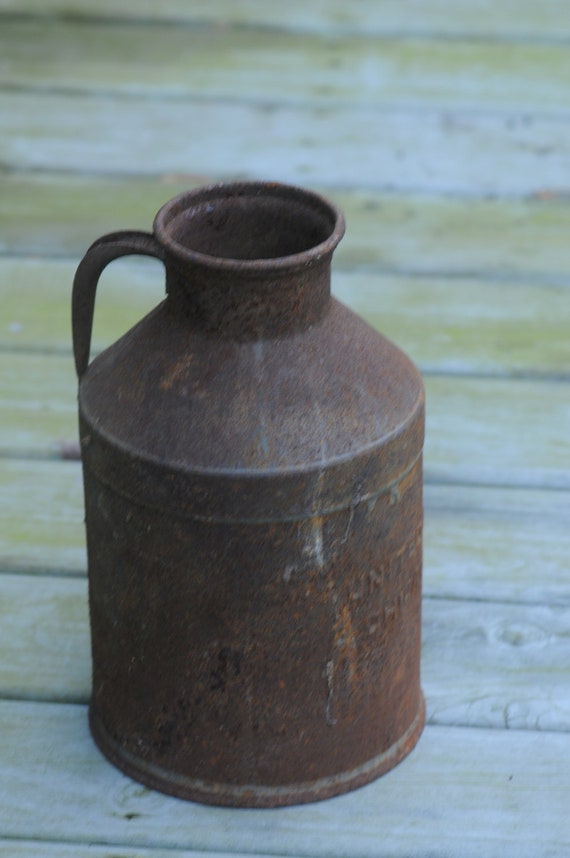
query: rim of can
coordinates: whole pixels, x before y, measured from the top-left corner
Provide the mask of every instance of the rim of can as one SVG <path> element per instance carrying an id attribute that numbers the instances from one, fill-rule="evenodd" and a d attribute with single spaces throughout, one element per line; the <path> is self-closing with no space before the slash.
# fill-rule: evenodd
<path id="1" fill-rule="evenodd" d="M 237 181 L 216 183 L 182 192 L 164 204 L 155 217 L 153 226 L 155 236 L 169 251 L 183 260 L 221 271 L 237 271 L 263 274 L 285 270 L 289 271 L 298 268 L 305 268 L 331 255 L 345 234 L 345 220 L 341 209 L 325 197 L 314 191 L 283 183 L 260 181 Z M 245 197 L 274 198 L 299 203 L 330 220 L 331 232 L 322 242 L 300 252 L 284 256 L 250 259 L 214 256 L 191 249 L 173 238 L 169 227 L 172 221 L 183 212 L 210 201 Z"/>

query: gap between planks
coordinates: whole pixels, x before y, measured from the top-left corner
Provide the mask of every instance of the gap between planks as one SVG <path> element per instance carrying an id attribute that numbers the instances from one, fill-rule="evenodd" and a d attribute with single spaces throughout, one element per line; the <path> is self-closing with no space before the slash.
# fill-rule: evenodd
<path id="1" fill-rule="evenodd" d="M 275 853 L 263 855 L 257 852 L 208 852 L 166 847 L 156 849 L 137 846 L 131 847 L 122 847 L 111 844 L 100 845 L 92 840 L 88 843 L 73 841 L 64 842 L 56 838 L 52 840 L 39 840 L 33 841 L 26 838 L 7 839 L 0 836 L 0 858 L 207 858 L 211 856 L 215 858 L 311 858 L 311 856 L 303 856 L 298 853 L 292 856 Z"/>

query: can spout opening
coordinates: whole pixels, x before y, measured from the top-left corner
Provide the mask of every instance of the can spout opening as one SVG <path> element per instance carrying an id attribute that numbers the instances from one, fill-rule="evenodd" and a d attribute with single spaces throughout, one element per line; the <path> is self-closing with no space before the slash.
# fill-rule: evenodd
<path id="1" fill-rule="evenodd" d="M 178 214 L 171 224 L 171 235 L 174 241 L 188 250 L 212 257 L 247 260 L 281 258 L 301 253 L 324 242 L 330 235 L 334 226 L 322 213 L 313 211 L 293 200 L 247 196 L 232 198 L 212 199 Z"/>
<path id="2" fill-rule="evenodd" d="M 284 184 L 257 182 L 238 182 L 211 186 L 179 195 L 164 206 L 155 218 L 155 233 L 160 242 L 179 260 L 223 270 L 250 269 L 290 270 L 306 266 L 331 255 L 344 233 L 344 219 L 339 209 L 316 193 Z"/>

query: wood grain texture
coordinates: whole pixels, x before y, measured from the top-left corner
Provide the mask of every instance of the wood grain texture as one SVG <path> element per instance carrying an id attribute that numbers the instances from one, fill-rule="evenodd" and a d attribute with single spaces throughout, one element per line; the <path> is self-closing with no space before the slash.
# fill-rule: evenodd
<path id="1" fill-rule="evenodd" d="M 531 281 L 527 282 L 478 277 L 387 275 L 364 272 L 340 272 L 333 278 L 333 289 L 336 296 L 406 351 L 425 373 L 470 374 L 570 378 L 570 290 L 559 284 Z"/>
<path id="2" fill-rule="evenodd" d="M 442 277 L 459 276 L 493 280 L 531 280 L 565 287 L 570 284 L 568 246 L 570 212 L 565 193 L 549 191 L 524 199 L 466 199 L 424 194 L 408 195 L 322 189 L 346 212 L 347 233 L 334 256 L 335 269 L 368 269 Z M 118 178 L 53 174 L 3 174 L 1 178 L 3 194 L 0 209 L 0 252 L 29 256 L 72 256 L 76 263 L 97 236 L 118 229 L 150 229 L 155 213 L 163 203 L 184 189 L 215 180 L 215 175 L 180 174 L 155 177 Z"/>
<path id="3" fill-rule="evenodd" d="M 107 846 L 94 843 L 74 843 L 22 840 L 12 840 L 0 839 L 0 858 L 206 858 L 207 853 L 202 850 L 149 848 L 135 846 L 127 847 Z M 216 858 L 244 858 L 252 853 L 223 852 L 216 854 Z M 256 853 L 256 858 L 276 858 L 276 856 L 262 855 Z"/>
<path id="4" fill-rule="evenodd" d="M 322 858 L 568 858 L 570 797 L 569 586 L 570 527 L 569 162 L 570 6 L 563 0 L 353 0 L 297 0 L 275 5 L 262 0 L 99 0 L 0 0 L 0 617 L 0 856 L 23 858 L 147 858 L 263 855 Z M 344 208 L 348 233 L 335 256 L 334 293 L 405 348 L 427 374 L 428 424 L 426 449 L 423 676 L 430 722 L 415 752 L 387 776 L 359 791 L 321 804 L 269 812 L 220 810 L 169 799 L 125 778 L 96 751 L 88 733 L 85 704 L 91 686 L 81 466 L 61 459 L 62 443 L 76 438 L 75 382 L 71 359 L 69 292 L 73 271 L 86 247 L 101 234 L 123 228 L 149 229 L 158 206 L 181 190 L 223 178 L 275 178 L 321 189 Z M 112 265 L 102 278 L 95 323 L 95 350 L 111 342 L 163 296 L 161 265 L 130 260 Z"/>
<path id="5" fill-rule="evenodd" d="M 100 0 L 95 10 L 90 0 L 0 0 L 0 12 L 46 16 L 60 16 L 91 20 L 101 17 L 157 21 L 216 23 L 222 26 L 234 25 L 252 27 L 284 28 L 295 32 L 344 33 L 383 33 L 391 36 L 403 33 L 426 36 L 445 35 L 449 37 L 468 36 L 472 38 L 541 40 L 558 41 L 570 35 L 570 16 L 564 0 L 544 0 L 539 6 L 531 0 L 503 0 L 498 4 L 490 0 L 457 0 L 452 4 L 444 0 L 409 0 L 405 4 L 398 0 L 356 0 L 348 5 L 340 0 L 309 2 L 305 0 L 291 0 L 286 4 L 270 5 L 262 0 L 240 0 L 240 4 L 227 0 L 195 0 L 190 4 L 185 0 L 165 0 L 159 5 L 149 0 Z"/>
<path id="6" fill-rule="evenodd" d="M 567 442 L 570 423 L 570 387 L 565 382 L 467 378 L 442 376 L 426 378 L 427 414 L 426 422 L 425 471 L 426 480 L 501 485 L 570 488 L 570 447 Z"/>
<path id="7" fill-rule="evenodd" d="M 115 21 L 104 23 L 42 19 L 38 20 L 6 20 L 0 29 L 0 86 L 34 90 L 135 95 L 164 98 L 230 99 L 250 103 L 349 106 L 362 105 L 454 108 L 490 111 L 500 109 L 512 114 L 517 110 L 562 113 L 566 110 L 566 94 L 570 80 L 570 60 L 565 45 L 485 41 L 470 39 L 424 39 L 392 36 L 303 34 L 267 29 L 261 38 L 257 29 L 234 29 L 218 26 L 173 27 L 167 24 L 147 27 Z"/>
<path id="8" fill-rule="evenodd" d="M 430 723 L 514 729 L 557 730 L 570 733 L 570 688 L 568 680 L 568 665 L 570 661 L 570 609 L 499 604 L 495 603 L 436 600 L 424 600 L 422 678 Z M 502 568 L 497 564 L 496 573 L 501 574 Z"/>
<path id="9" fill-rule="evenodd" d="M 71 574 L 83 574 L 86 568 L 82 478 L 79 464 L 75 462 L 49 462 L 27 458 L 23 459 L 0 459 L 0 567 L 4 570 L 19 570 L 41 572 L 47 570 L 64 571 Z"/>
<path id="10" fill-rule="evenodd" d="M 87 701 L 90 692 L 91 678 L 89 626 L 87 599 L 87 584 L 85 579 L 50 576 L 34 576 L 2 574 L 0 578 L 0 613 L 2 620 L 0 627 L 0 694 L 1 698 L 70 701 Z"/>
<path id="11" fill-rule="evenodd" d="M 35 354 L 29 355 L 16 352 L 0 355 L 0 413 L 2 417 L 0 427 L 0 449 L 7 453 L 18 451 L 34 454 L 57 455 L 63 443 L 77 439 L 77 385 L 72 357 L 66 356 Z"/>
<path id="12" fill-rule="evenodd" d="M 0 816 L 5 837 L 62 840 L 122 846 L 203 850 L 209 852 L 250 852 L 253 842 L 257 853 L 338 857 L 355 854 L 377 858 L 451 856 L 461 855 L 465 858 L 537 858 L 548 836 L 549 856 L 564 858 L 570 845 L 566 813 L 570 797 L 570 780 L 563 762 L 570 746 L 569 734 L 438 727 L 428 727 L 412 755 L 388 775 L 365 788 L 330 801 L 296 808 L 263 811 L 215 809 L 181 802 L 146 789 L 119 774 L 94 747 L 88 733 L 86 711 L 82 706 L 2 701 L 0 705 L 0 756 L 5 774 L 0 784 Z"/>
<path id="13" fill-rule="evenodd" d="M 3 318 L 0 324 L 0 350 L 23 353 L 32 352 L 63 354 L 69 362 L 72 353 L 71 308 L 71 290 L 78 261 L 0 258 L 0 299 L 3 305 Z M 159 261 L 141 259 L 140 261 L 118 260 L 106 269 L 99 281 L 93 330 L 92 349 L 95 353 L 115 341 L 163 299 L 165 294 L 164 271 Z"/>
<path id="14" fill-rule="evenodd" d="M 175 105 L 158 99 L 128 99 L 94 96 L 0 92 L 0 112 L 4 116 L 0 152 L 0 163 L 20 169 L 85 171 L 131 174 L 186 172 L 216 174 L 219 178 L 252 177 L 302 184 L 405 191 L 481 195 L 525 195 L 565 187 L 570 148 L 570 136 L 564 116 L 522 113 L 518 115 L 441 110 L 416 111 L 402 106 L 381 111 L 367 104 L 344 109 L 324 105 L 314 110 L 281 105 L 255 106 L 228 101 L 181 101 Z M 231 155 L 226 141 L 231 128 Z"/>
<path id="15" fill-rule="evenodd" d="M 507 601 L 531 604 L 549 603 L 570 607 L 570 586 L 568 576 L 568 558 L 570 550 L 570 493 L 537 489 L 503 488 L 427 485 L 425 489 L 424 592 L 432 596 L 444 596 L 475 601 Z"/>
<path id="16" fill-rule="evenodd" d="M 343 190 L 338 187 L 315 188 L 326 192 L 345 212 L 348 230 L 334 257 L 335 269 L 395 271 L 402 274 L 469 277 L 491 280 L 536 281 L 539 286 L 565 287 L 569 285 L 567 238 L 570 231 L 570 211 L 564 186 L 557 185 L 526 198 L 469 198 L 419 194 L 374 193 L 369 190 Z M 85 250 L 100 234 L 123 228 L 151 229 L 153 217 L 161 205 L 182 190 L 213 181 L 220 175 L 188 173 L 158 176 L 114 177 L 23 172 L 1 174 L 0 221 L 0 252 L 32 257 L 71 256 L 77 263 Z"/>

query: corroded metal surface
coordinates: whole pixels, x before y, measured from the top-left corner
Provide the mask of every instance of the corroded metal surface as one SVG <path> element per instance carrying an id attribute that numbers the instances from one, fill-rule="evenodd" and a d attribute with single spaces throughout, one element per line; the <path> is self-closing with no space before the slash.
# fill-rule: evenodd
<path id="1" fill-rule="evenodd" d="M 344 231 L 342 216 L 330 203 L 311 193 L 280 185 L 249 183 L 215 186 L 182 195 L 164 206 L 155 221 L 154 235 L 121 233 L 99 239 L 80 264 L 74 288 L 74 344 L 79 377 L 80 435 L 84 468 L 93 664 L 90 728 L 104 753 L 125 772 L 168 793 L 217 804 L 269 806 L 321 799 L 365 783 L 395 765 L 415 744 L 423 726 L 424 709 L 419 680 L 422 538 L 423 387 L 416 369 L 398 349 L 330 296 L 330 258 Z M 166 267 L 167 299 L 88 367 L 90 331 L 97 277 L 115 256 L 141 252 L 159 256 Z"/>

